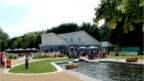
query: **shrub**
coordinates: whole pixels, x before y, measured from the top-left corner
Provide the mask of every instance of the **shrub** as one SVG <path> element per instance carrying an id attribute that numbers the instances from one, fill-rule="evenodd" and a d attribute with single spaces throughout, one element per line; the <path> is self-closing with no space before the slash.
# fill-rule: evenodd
<path id="1" fill-rule="evenodd" d="M 55 56 L 56 55 L 47 54 L 47 58 L 54 58 Z"/>
<path id="2" fill-rule="evenodd" d="M 27 54 L 25 53 L 18 53 L 18 56 L 25 56 Z"/>
<path id="3" fill-rule="evenodd" d="M 65 55 L 59 54 L 58 57 L 63 57 Z"/>
<path id="4" fill-rule="evenodd" d="M 34 59 L 43 58 L 52 58 L 61 57 L 65 56 L 62 54 L 39 54 L 35 56 Z"/>
<path id="5" fill-rule="evenodd" d="M 5 56 L 7 57 L 5 58 L 10 59 L 16 59 L 18 58 L 14 55 L 10 54 Z"/>

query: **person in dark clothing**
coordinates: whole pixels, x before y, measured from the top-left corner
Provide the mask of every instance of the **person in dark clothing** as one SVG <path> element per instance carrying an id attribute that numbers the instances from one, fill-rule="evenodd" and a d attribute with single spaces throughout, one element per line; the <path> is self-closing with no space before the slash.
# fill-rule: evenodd
<path id="1" fill-rule="evenodd" d="M 118 62 L 119 51 L 117 50 L 115 54 L 117 58 L 116 59 Z"/>
<path id="2" fill-rule="evenodd" d="M 3 54 L 4 53 L 0 52 L 0 67 L 2 67 L 2 58 Z"/>
<path id="3" fill-rule="evenodd" d="M 103 48 L 102 53 L 103 58 L 106 58 L 106 50 L 104 49 Z"/>
<path id="4" fill-rule="evenodd" d="M 25 68 L 28 69 L 28 63 L 29 59 L 27 54 L 26 56 L 25 63 Z"/>

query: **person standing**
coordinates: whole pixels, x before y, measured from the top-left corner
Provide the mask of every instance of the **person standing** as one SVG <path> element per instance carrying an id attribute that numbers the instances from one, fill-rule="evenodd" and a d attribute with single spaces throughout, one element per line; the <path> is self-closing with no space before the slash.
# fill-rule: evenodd
<path id="1" fill-rule="evenodd" d="M 116 55 L 116 59 L 118 62 L 119 51 L 117 49 L 115 55 Z"/>
<path id="2" fill-rule="evenodd" d="M 29 59 L 27 54 L 26 56 L 25 63 L 25 68 L 28 69 L 28 63 Z"/>
<path id="3" fill-rule="evenodd" d="M 0 52 L 0 67 L 2 67 L 2 52 Z"/>
<path id="4" fill-rule="evenodd" d="M 98 59 L 100 59 L 102 54 L 101 55 L 101 51 L 98 51 Z"/>
<path id="5" fill-rule="evenodd" d="M 88 55 L 88 59 L 92 59 L 92 54 L 91 50 L 89 50 Z"/>
<path id="6" fill-rule="evenodd" d="M 5 67 L 6 63 L 6 57 L 5 53 L 3 53 L 2 58 L 2 67 L 6 68 Z"/>
<path id="7" fill-rule="evenodd" d="M 106 51 L 107 50 L 103 49 L 102 54 L 103 54 L 103 58 L 106 58 Z"/>

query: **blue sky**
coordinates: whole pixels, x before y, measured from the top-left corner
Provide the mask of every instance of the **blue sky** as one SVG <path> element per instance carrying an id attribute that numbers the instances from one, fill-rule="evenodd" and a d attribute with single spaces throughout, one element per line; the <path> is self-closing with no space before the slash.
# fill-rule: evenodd
<path id="1" fill-rule="evenodd" d="M 97 7 L 100 2 L 100 0 L 0 0 L 0 27 L 7 33 L 8 33 L 11 38 L 14 37 L 21 36 L 29 32 L 39 31 L 49 29 L 54 26 L 57 26 L 61 24 L 62 23 L 72 23 L 70 22 L 76 23 L 79 25 L 80 25 L 84 22 L 88 22 L 93 23 L 92 19 L 94 16 L 94 12 L 95 14 L 94 8 Z M 100 21 L 100 26 L 103 22 L 105 21 Z"/>
<path id="2" fill-rule="evenodd" d="M 8 5 L 4 3 L 0 3 L 1 7 L 0 5 L 0 13 L 1 11 L 0 16 L 0 25 L 6 27 L 10 26 L 14 26 L 18 24 L 17 23 L 21 22 L 19 21 L 22 20 L 24 16 L 26 16 L 28 12 L 23 8 L 15 6 L 16 5 Z"/>

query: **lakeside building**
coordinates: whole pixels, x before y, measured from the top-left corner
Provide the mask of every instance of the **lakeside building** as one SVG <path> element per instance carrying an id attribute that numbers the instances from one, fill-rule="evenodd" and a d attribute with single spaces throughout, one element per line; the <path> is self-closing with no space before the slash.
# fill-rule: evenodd
<path id="1" fill-rule="evenodd" d="M 108 41 L 104 41 L 100 42 L 101 44 L 101 49 L 106 49 L 108 53 L 109 52 L 112 50 L 115 50 L 113 49 L 114 45 Z"/>
<path id="2" fill-rule="evenodd" d="M 98 47 L 99 50 L 101 47 L 101 43 L 96 39 L 87 33 L 88 32 L 82 31 L 77 31 L 75 32 L 66 33 L 60 34 L 50 33 L 46 34 L 42 34 L 41 37 L 41 41 L 42 41 L 40 45 L 39 46 L 41 51 L 46 52 L 51 51 L 52 53 L 52 51 L 67 50 L 74 51 L 78 51 L 80 46 L 86 46 L 84 47 L 94 46 Z"/>

